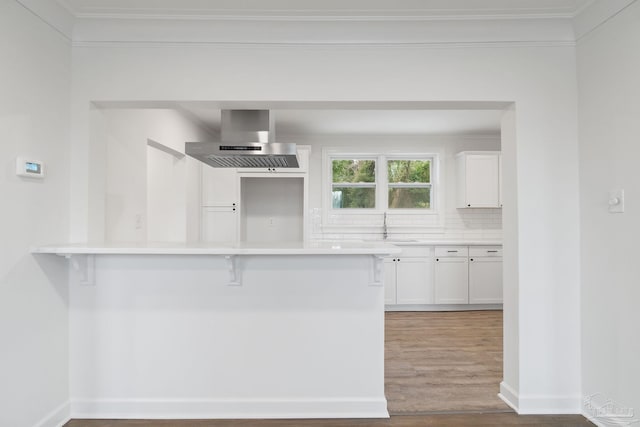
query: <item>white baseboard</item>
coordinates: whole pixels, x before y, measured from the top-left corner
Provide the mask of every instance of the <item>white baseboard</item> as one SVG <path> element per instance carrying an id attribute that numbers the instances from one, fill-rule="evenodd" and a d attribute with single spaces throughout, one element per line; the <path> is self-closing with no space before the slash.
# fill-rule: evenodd
<path id="1" fill-rule="evenodd" d="M 70 402 L 67 401 L 59 406 L 53 410 L 33 426 L 36 427 L 61 427 L 65 424 L 71 419 L 70 414 Z"/>
<path id="2" fill-rule="evenodd" d="M 500 384 L 500 392 L 497 396 L 502 400 L 517 413 L 519 413 L 519 397 L 517 392 L 513 388 L 503 381 Z"/>
<path id="3" fill-rule="evenodd" d="M 71 399 L 71 418 L 139 419 L 245 419 L 326 418 L 389 418 L 386 398 L 370 399 L 351 399 L 342 399 Z"/>
<path id="4" fill-rule="evenodd" d="M 518 413 L 522 415 L 529 414 L 582 414 L 582 398 L 578 395 L 574 396 L 559 396 L 543 395 L 537 396 L 525 395 L 521 395 L 511 387 L 503 381 L 500 385 L 500 392 L 498 395 L 504 402 Z"/>
<path id="5" fill-rule="evenodd" d="M 519 403 L 519 414 L 582 414 L 581 396 L 561 396 L 520 396 Z"/>

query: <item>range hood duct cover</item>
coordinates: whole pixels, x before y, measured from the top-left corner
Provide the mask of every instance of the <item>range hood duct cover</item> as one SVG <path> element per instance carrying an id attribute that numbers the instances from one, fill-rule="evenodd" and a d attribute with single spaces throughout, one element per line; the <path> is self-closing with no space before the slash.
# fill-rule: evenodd
<path id="1" fill-rule="evenodd" d="M 248 168 L 299 168 L 295 143 L 274 143 L 274 132 L 273 117 L 268 110 L 222 110 L 221 121 L 221 142 L 186 142 L 185 147 L 185 153 L 213 167 Z"/>

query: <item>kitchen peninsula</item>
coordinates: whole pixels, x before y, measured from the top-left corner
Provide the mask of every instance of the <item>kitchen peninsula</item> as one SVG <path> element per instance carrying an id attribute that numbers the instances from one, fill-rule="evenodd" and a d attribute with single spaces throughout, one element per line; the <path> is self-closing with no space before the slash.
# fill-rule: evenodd
<path id="1" fill-rule="evenodd" d="M 69 312 L 71 414 L 76 418 L 277 418 L 388 417 L 384 388 L 384 313 L 383 258 L 400 252 L 399 248 L 385 243 L 339 242 L 298 242 L 261 244 L 119 244 L 42 246 L 32 250 L 36 258 L 60 255 L 70 260 Z"/>

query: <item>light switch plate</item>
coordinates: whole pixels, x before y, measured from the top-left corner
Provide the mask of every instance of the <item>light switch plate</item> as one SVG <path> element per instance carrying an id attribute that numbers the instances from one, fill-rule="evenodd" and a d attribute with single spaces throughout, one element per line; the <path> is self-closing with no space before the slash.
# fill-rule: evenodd
<path id="1" fill-rule="evenodd" d="M 624 213 L 624 190 L 615 190 L 609 192 L 609 198 L 608 202 L 609 206 L 609 213 Z"/>

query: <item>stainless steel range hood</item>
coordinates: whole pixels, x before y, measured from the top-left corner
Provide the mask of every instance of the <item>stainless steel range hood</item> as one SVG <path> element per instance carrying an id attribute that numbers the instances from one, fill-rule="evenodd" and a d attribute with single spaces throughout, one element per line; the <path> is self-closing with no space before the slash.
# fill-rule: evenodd
<path id="1" fill-rule="evenodd" d="M 185 153 L 213 167 L 284 168 L 295 168 L 299 166 L 296 154 L 296 145 L 291 143 L 274 143 L 273 118 L 269 110 L 221 110 L 221 142 L 186 142 L 185 147 Z"/>

